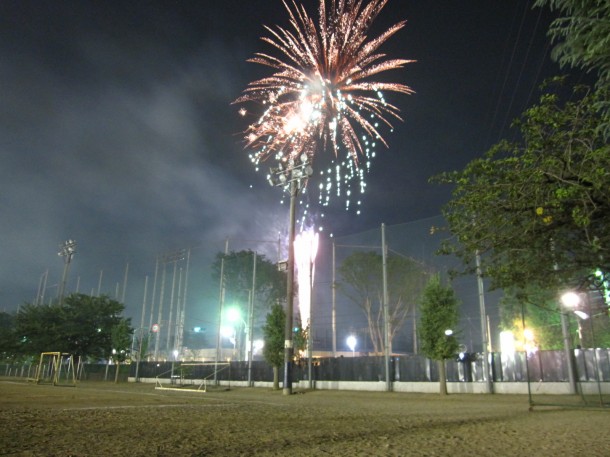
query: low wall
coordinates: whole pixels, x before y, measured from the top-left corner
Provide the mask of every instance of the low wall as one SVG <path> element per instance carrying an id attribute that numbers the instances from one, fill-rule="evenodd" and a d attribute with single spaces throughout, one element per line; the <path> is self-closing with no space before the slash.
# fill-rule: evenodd
<path id="1" fill-rule="evenodd" d="M 314 381 L 314 390 L 335 390 L 381 392 L 386 391 L 386 382 L 338 381 Z M 392 387 L 393 392 L 414 393 L 438 393 L 440 389 L 439 382 L 393 382 Z M 532 394 L 549 395 L 570 395 L 570 384 L 565 382 L 529 384 Z M 486 394 L 486 383 L 474 382 L 447 382 L 447 391 L 451 394 Z M 497 382 L 492 385 L 494 394 L 528 394 L 528 385 L 524 382 Z M 587 383 L 578 383 L 583 395 L 598 395 L 600 388 L 603 395 L 610 395 L 610 382 L 596 383 L 591 382 Z M 141 383 L 158 383 L 166 387 L 172 386 L 172 380 L 164 378 L 140 378 Z M 222 380 L 217 383 L 222 386 L 232 387 L 248 387 L 248 381 L 232 381 Z M 205 381 L 201 379 L 191 379 L 193 380 L 173 381 L 183 386 L 188 385 L 200 386 Z M 253 388 L 272 388 L 274 383 L 263 381 L 254 381 Z M 306 379 L 292 384 L 294 389 L 309 389 L 309 383 Z M 135 382 L 135 378 L 129 377 L 128 382 Z M 207 384 L 212 385 L 213 381 L 208 380 Z"/>

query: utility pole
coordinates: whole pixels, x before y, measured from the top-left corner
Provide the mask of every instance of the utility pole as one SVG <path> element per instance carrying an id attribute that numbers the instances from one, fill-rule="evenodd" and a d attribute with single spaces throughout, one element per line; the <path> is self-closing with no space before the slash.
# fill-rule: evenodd
<path id="1" fill-rule="evenodd" d="M 60 250 L 58 253 L 58 255 L 64 258 L 64 267 L 63 272 L 62 279 L 58 293 L 58 303 L 61 305 L 63 302 L 67 277 L 71 261 L 76 251 L 76 241 L 69 239 L 60 245 Z"/>
<path id="2" fill-rule="evenodd" d="M 384 346 L 385 366 L 386 388 L 388 392 L 392 390 L 392 381 L 390 378 L 390 340 L 389 317 L 389 309 L 388 311 L 389 302 L 387 278 L 387 248 L 385 236 L 385 225 L 383 222 L 381 226 L 382 246 L 382 262 L 383 284 L 383 306 L 384 328 Z"/>

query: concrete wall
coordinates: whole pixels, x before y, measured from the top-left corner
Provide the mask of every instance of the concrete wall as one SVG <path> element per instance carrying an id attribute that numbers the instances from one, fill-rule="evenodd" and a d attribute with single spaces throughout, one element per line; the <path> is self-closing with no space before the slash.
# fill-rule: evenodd
<path id="1" fill-rule="evenodd" d="M 318 390 L 333 390 L 382 392 L 386 390 L 386 382 L 333 381 L 314 381 L 314 388 Z M 415 393 L 439 393 L 439 382 L 394 382 L 392 388 L 394 392 Z M 447 382 L 447 389 L 449 394 L 486 394 L 486 384 L 478 382 Z M 557 382 L 559 383 L 542 383 L 530 384 L 530 388 L 533 394 L 570 395 L 570 388 L 569 383 Z M 528 394 L 528 385 L 524 382 L 498 382 L 493 384 L 493 393 L 498 394 Z M 584 395 L 598 395 L 600 387 L 603 395 L 610 395 L 610 382 L 601 383 L 599 387 L 597 383 L 591 382 L 578 384 Z M 171 379 L 140 378 L 141 383 L 157 383 L 165 387 L 171 387 Z M 248 387 L 247 381 L 219 381 L 219 385 L 230 387 Z M 306 380 L 293 383 L 293 389 L 309 389 L 309 382 Z M 274 383 L 255 381 L 252 386 L 259 388 L 272 388 Z M 204 382 L 203 380 L 186 380 L 184 384 L 192 384 L 196 388 Z M 135 378 L 130 377 L 128 382 L 135 382 Z M 209 380 L 208 385 L 213 384 Z"/>

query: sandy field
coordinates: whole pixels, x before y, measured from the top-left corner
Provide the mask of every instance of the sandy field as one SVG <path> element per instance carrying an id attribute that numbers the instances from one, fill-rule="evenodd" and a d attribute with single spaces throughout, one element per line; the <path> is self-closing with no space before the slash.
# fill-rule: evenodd
<path id="1" fill-rule="evenodd" d="M 610 410 L 580 409 L 564 407 L 536 407 L 530 412 L 527 397 L 498 395 L 448 395 L 320 391 L 296 392 L 289 396 L 268 389 L 240 388 L 209 390 L 205 393 L 156 390 L 151 384 L 139 384 L 82 382 L 76 387 L 53 387 L 0 378 L 0 456 L 361 456 L 610 456 Z"/>

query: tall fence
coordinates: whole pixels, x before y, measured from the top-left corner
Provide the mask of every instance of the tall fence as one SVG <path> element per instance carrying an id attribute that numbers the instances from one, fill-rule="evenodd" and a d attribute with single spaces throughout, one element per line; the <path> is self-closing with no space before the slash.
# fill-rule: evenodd
<path id="1" fill-rule="evenodd" d="M 570 366 L 563 351 L 537 351 L 529 354 L 525 352 L 503 353 L 495 352 L 490 354 L 493 379 L 494 384 L 517 383 L 534 385 L 533 392 L 548 392 L 539 386 L 545 383 L 561 383 L 570 386 Z M 172 362 L 141 362 L 138 369 L 139 379 L 159 379 L 166 382 L 178 379 L 189 381 L 212 380 L 217 368 L 216 379 L 221 382 L 246 382 L 249 378 L 255 383 L 271 383 L 273 379 L 273 369 L 267 362 L 256 360 L 249 367 L 248 362 L 234 361 L 222 365 Z M 385 358 L 376 356 L 356 356 L 316 359 L 312 367 L 312 381 L 385 382 Z M 601 402 L 607 406 L 610 393 L 610 349 L 578 349 L 573 352 L 576 372 L 576 394 L 601 395 Z M 394 383 L 430 383 L 439 381 L 438 363 L 419 355 L 403 355 L 391 357 L 390 381 Z M 483 355 L 478 353 L 467 353 L 445 361 L 448 381 L 456 383 L 484 383 Z M 103 364 L 84 364 L 79 374 L 79 381 L 114 381 L 116 367 Z M 36 364 L 0 364 L 0 377 L 29 378 L 36 372 Z M 308 380 L 308 367 L 306 361 L 294 365 L 293 378 L 294 383 Z M 124 382 L 135 377 L 136 363 L 120 366 L 119 381 Z M 559 393 L 571 393 L 567 387 Z M 600 398 L 593 398 L 592 402 L 597 403 Z"/>
<path id="2" fill-rule="evenodd" d="M 333 241 L 333 258 L 331 272 L 325 276 L 334 278 L 335 294 L 333 304 L 335 315 L 335 322 L 331 324 L 332 316 L 326 299 L 319 295 L 320 303 L 313 303 L 313 313 L 314 338 L 320 348 L 327 349 L 331 347 L 328 327 L 332 326 L 338 352 L 347 350 L 346 340 L 349 335 L 355 335 L 358 343 L 358 351 L 366 353 L 380 352 L 379 343 L 376 348 L 370 333 L 382 325 L 382 320 L 371 322 L 354 286 L 344 275 L 342 271 L 346 263 L 357 254 L 368 253 L 382 255 L 382 235 L 387 247 L 387 257 L 402 260 L 419 269 L 422 274 L 412 273 L 410 286 L 400 289 L 392 286 L 396 281 L 390 280 L 388 302 L 394 307 L 399 301 L 402 308 L 401 318 L 396 322 L 391 343 L 393 352 L 418 354 L 420 345 L 418 332 L 419 314 L 419 303 L 422 290 L 431 274 L 439 274 L 444 280 L 449 281 L 449 273 L 460 268 L 459 262 L 455 257 L 437 255 L 442 242 L 448 235 L 444 228 L 446 222 L 439 216 L 408 223 L 387 226 L 374 229 L 346 236 L 335 237 Z M 459 337 L 464 352 L 483 352 L 484 339 L 492 339 L 487 346 L 490 351 L 499 350 L 499 332 L 500 316 L 498 308 L 500 292 L 487 290 L 485 282 L 480 289 L 476 275 L 456 276 L 450 283 L 460 302 L 460 320 L 458 328 L 452 329 Z M 375 319 L 381 312 L 381 297 L 378 292 L 372 298 L 370 313 Z M 324 288 L 325 280 L 316 278 L 316 288 Z M 382 287 L 380 283 L 373 286 L 380 292 Z M 487 307 L 482 314 L 482 303 Z"/>
<path id="3" fill-rule="evenodd" d="M 549 382 L 569 382 L 568 367 L 562 351 L 541 351 L 529 355 L 523 351 L 509 354 L 495 353 L 490 354 L 494 382 Z M 312 379 L 320 381 L 385 381 L 385 357 L 368 356 L 366 357 L 333 357 L 316 359 L 312 368 Z M 390 374 L 392 382 L 435 382 L 439 380 L 437 363 L 421 355 L 392 356 Z M 141 362 L 138 375 L 142 378 L 153 378 L 170 379 L 171 375 L 194 379 L 204 379 L 213 377 L 215 366 L 209 363 L 198 365 L 191 362 L 184 364 L 167 362 L 163 363 Z M 581 370 L 578 382 L 610 382 L 610 349 L 588 349 L 576 351 L 574 355 Z M 484 382 L 482 354 L 468 353 L 446 361 L 448 382 Z M 233 361 L 219 368 L 216 376 L 220 380 L 246 381 L 248 377 L 248 362 Z M 273 371 L 270 365 L 263 361 L 252 361 L 250 376 L 253 381 L 269 382 L 273 381 Z M 308 379 L 308 366 L 306 360 L 302 363 L 296 363 L 293 370 L 295 382 Z M 131 364 L 130 376 L 135 378 L 135 365 Z"/>

